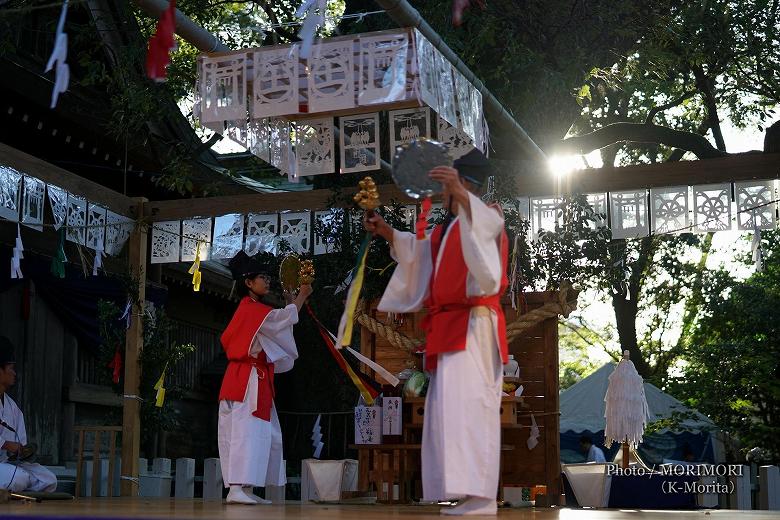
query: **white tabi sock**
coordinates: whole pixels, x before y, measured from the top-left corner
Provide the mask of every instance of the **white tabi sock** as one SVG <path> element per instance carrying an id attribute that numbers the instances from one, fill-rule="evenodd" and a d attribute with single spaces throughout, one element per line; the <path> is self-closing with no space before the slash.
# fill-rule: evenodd
<path id="1" fill-rule="evenodd" d="M 470 496 L 456 506 L 451 508 L 442 508 L 439 514 L 456 516 L 467 515 L 488 515 L 495 516 L 497 513 L 497 504 L 496 500 L 482 497 Z"/>
<path id="2" fill-rule="evenodd" d="M 257 504 L 264 505 L 270 505 L 272 502 L 258 496 L 253 493 L 253 486 L 243 486 L 242 488 L 245 494 L 254 500 Z"/>
<path id="3" fill-rule="evenodd" d="M 228 494 L 226 498 L 226 503 L 230 504 L 258 505 L 258 502 L 246 494 L 244 490 L 241 485 L 230 485 L 230 489 Z"/>

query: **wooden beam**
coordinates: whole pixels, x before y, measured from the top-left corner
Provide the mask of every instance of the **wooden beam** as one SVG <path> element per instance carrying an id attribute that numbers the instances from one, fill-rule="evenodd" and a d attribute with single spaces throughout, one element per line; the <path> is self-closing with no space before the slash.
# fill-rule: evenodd
<path id="1" fill-rule="evenodd" d="M 131 324 L 126 333 L 122 435 L 121 496 L 137 496 L 139 491 L 137 480 L 139 473 L 138 463 L 140 440 L 140 414 L 139 387 L 141 375 L 139 356 L 143 348 L 143 325 L 141 317 L 145 300 L 147 248 L 147 226 L 137 225 L 129 238 L 128 251 L 130 275 L 138 285 L 138 301 L 133 303 Z M 142 214 L 146 199 L 138 198 L 136 202 L 138 214 Z"/>
<path id="2" fill-rule="evenodd" d="M 123 216 L 131 216 L 131 209 L 136 205 L 133 199 L 99 184 L 88 180 L 68 171 L 2 143 L 0 143 L 0 166 L 12 167 L 20 172 L 37 178 L 41 180 L 55 185 L 66 190 L 75 195 L 84 197 L 90 201 L 101 205 Z"/>
<path id="3" fill-rule="evenodd" d="M 559 178 L 545 171 L 538 171 L 518 176 L 513 180 L 516 194 L 521 195 L 542 196 L 603 192 L 647 188 L 681 186 L 751 180 L 774 179 L 780 177 L 780 153 L 745 153 L 712 159 L 620 167 L 577 170 Z"/>
<path id="4" fill-rule="evenodd" d="M 219 216 L 231 213 L 252 213 L 275 212 L 287 210 L 323 210 L 334 207 L 343 207 L 343 205 L 330 203 L 336 192 L 328 188 L 308 191 L 242 195 L 150 202 L 145 205 L 145 216 L 154 222 L 189 218 L 198 216 L 203 217 Z M 393 202 L 408 204 L 416 202 L 394 185 L 382 185 L 377 187 L 380 193 L 380 200 L 387 205 Z M 338 192 L 350 198 L 358 191 L 358 187 L 349 187 Z"/>

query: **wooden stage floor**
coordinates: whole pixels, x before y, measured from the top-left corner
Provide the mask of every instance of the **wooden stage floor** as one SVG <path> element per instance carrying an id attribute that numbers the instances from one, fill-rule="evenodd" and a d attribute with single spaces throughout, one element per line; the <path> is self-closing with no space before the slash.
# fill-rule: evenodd
<path id="1" fill-rule="evenodd" d="M 412 520 L 441 519 L 438 507 L 428 506 L 344 505 L 326 505 L 290 503 L 285 505 L 255 506 L 226 505 L 216 501 L 204 501 L 200 499 L 153 499 L 135 498 L 91 499 L 87 498 L 70 501 L 47 501 L 40 503 L 13 502 L 0 505 L 0 519 L 15 518 L 108 518 L 169 519 L 280 520 L 304 519 L 323 520 Z M 587 510 L 541 508 L 526 508 L 522 509 L 500 508 L 497 517 L 502 520 L 697 520 L 726 520 L 734 518 L 744 518 L 752 520 L 780 519 L 780 512 L 719 510 L 703 511 Z"/>

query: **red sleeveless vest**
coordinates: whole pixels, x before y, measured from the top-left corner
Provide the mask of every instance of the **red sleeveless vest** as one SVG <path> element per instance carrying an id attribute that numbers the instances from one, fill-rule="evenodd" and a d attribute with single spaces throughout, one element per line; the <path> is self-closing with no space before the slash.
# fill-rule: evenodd
<path id="1" fill-rule="evenodd" d="M 231 320 L 221 337 L 221 342 L 227 356 L 228 364 L 222 383 L 219 395 L 219 400 L 244 401 L 248 383 L 253 367 L 257 369 L 258 375 L 258 385 L 257 408 L 253 415 L 263 420 L 270 421 L 274 392 L 273 380 L 274 372 L 273 363 L 269 363 L 264 353 L 257 357 L 250 357 L 249 352 L 253 339 L 272 308 L 260 302 L 256 302 L 246 295 L 240 302 L 238 307 Z"/>
<path id="2" fill-rule="evenodd" d="M 504 313 L 500 303 L 500 298 L 508 286 L 507 270 L 508 254 L 508 237 L 502 229 L 500 241 L 500 256 L 502 264 L 502 276 L 498 294 L 478 297 L 466 297 L 468 269 L 463 256 L 458 220 L 451 224 L 442 258 L 437 271 L 436 264 L 443 237 L 443 225 L 437 225 L 431 237 L 431 248 L 434 271 L 431 277 L 430 295 L 425 304 L 428 312 L 422 324 L 426 332 L 426 369 L 435 370 L 438 354 L 465 349 L 471 307 L 486 306 L 495 311 L 498 321 L 498 340 L 503 364 L 508 363 L 508 351 Z"/>

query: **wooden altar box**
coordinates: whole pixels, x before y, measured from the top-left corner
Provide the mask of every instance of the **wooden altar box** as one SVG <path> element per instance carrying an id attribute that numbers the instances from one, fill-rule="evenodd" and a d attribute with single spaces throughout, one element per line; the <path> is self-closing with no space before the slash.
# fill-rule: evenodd
<path id="1" fill-rule="evenodd" d="M 538 485 L 546 485 L 551 504 L 555 504 L 560 494 L 560 458 L 559 413 L 558 319 L 550 318 L 526 330 L 509 345 L 509 353 L 514 355 L 520 366 L 520 383 L 524 388 L 522 399 L 502 405 L 502 445 L 513 449 L 502 450 L 502 463 L 501 478 L 503 486 L 534 487 Z M 395 375 L 412 363 L 420 369 L 420 356 L 392 346 L 385 338 L 373 334 L 365 328 L 361 328 L 361 350 L 363 354 L 375 360 Z M 412 338 L 423 338 L 424 334 L 420 325 L 424 312 L 406 316 L 397 330 Z M 525 293 L 525 306 L 528 311 L 558 300 L 558 292 Z M 406 418 L 413 427 L 422 425 L 424 414 L 423 400 L 406 400 L 411 413 Z M 531 414 L 534 415 L 540 434 L 537 444 L 533 450 L 528 450 L 527 443 L 531 426 Z M 376 311 L 376 301 L 365 308 L 370 316 L 384 323 L 390 322 L 386 313 Z M 504 307 L 508 324 L 517 319 L 518 313 L 505 300 Z M 373 372 L 363 365 L 364 372 L 376 378 Z"/>

